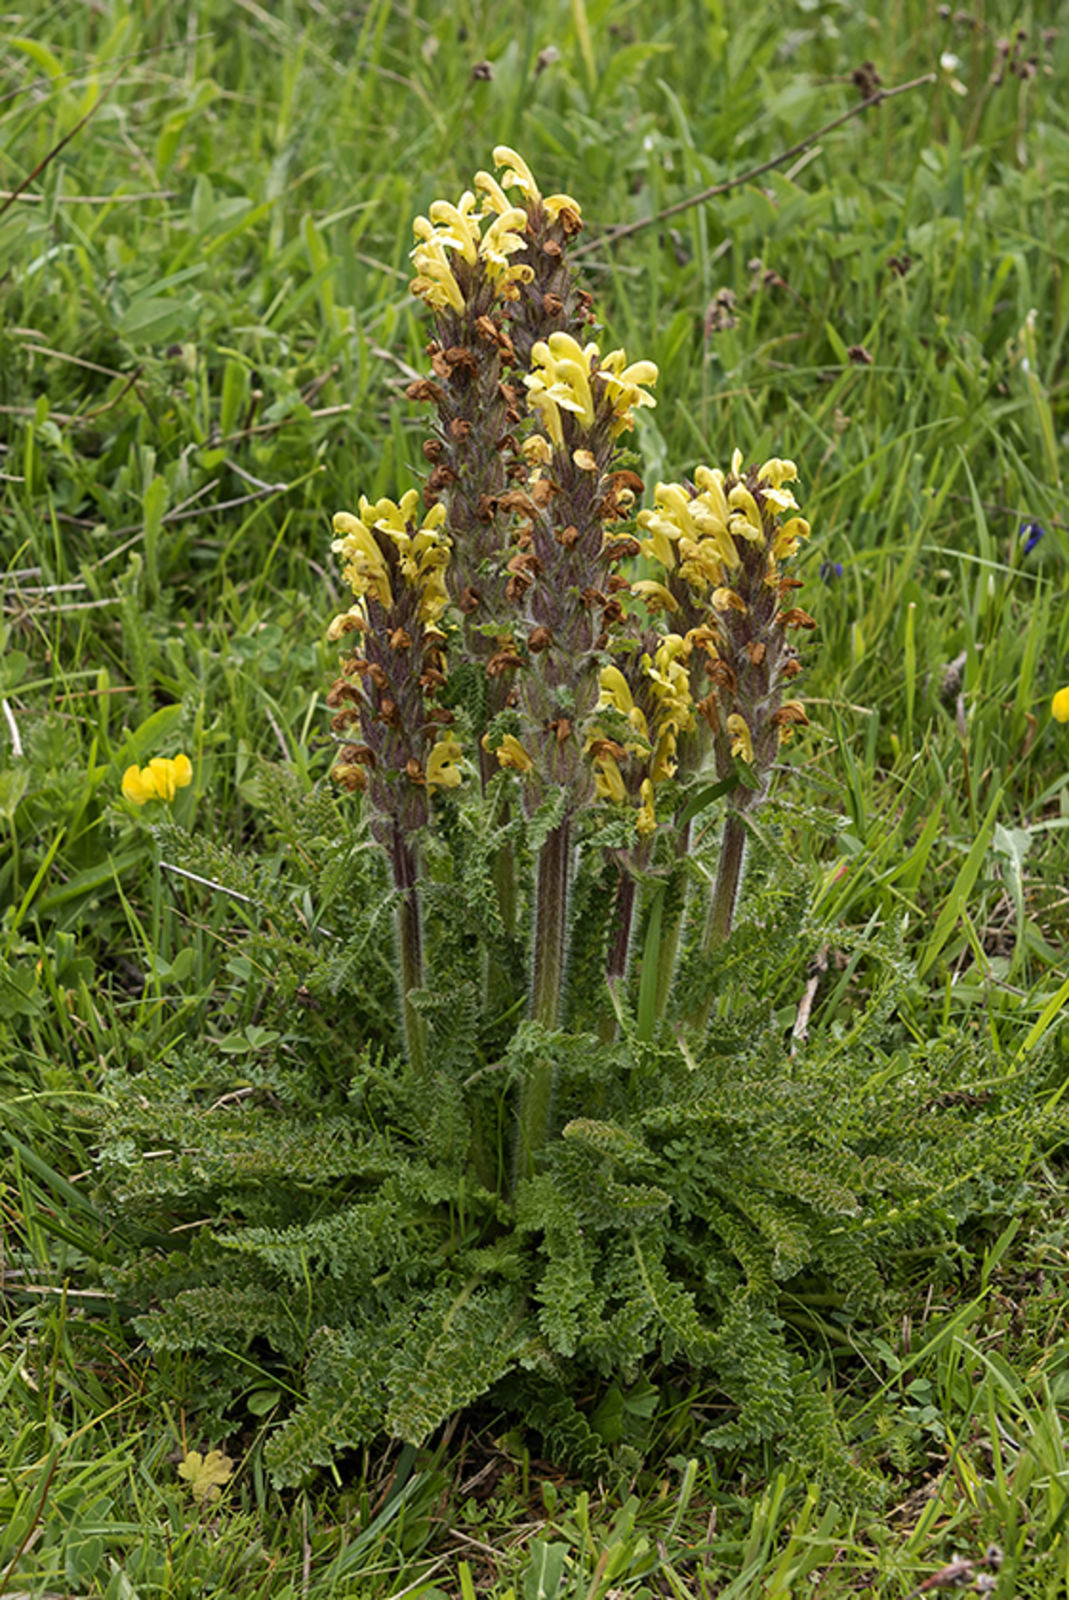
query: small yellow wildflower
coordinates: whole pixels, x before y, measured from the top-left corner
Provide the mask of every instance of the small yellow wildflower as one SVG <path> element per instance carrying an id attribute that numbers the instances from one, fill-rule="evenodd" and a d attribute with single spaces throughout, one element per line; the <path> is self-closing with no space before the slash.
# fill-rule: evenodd
<path id="1" fill-rule="evenodd" d="M 142 769 L 133 764 L 125 771 L 122 782 L 122 792 L 125 798 L 139 806 L 156 799 L 169 802 L 173 800 L 177 789 L 188 786 L 192 782 L 193 770 L 189 758 L 182 753 L 174 758 L 154 758 Z"/>
<path id="2" fill-rule="evenodd" d="M 567 194 L 555 194 L 543 198 L 527 162 L 511 148 L 503 145 L 492 150 L 495 165 L 506 168 L 499 183 L 486 172 L 476 173 L 475 184 L 486 196 L 488 205 L 495 211 L 502 212 L 510 204 L 503 191 L 510 188 L 519 188 L 528 205 L 542 205 L 551 222 L 555 222 L 563 211 L 571 211 L 577 225 L 581 212 L 579 203 Z"/>
<path id="3" fill-rule="evenodd" d="M 478 257 L 481 242 L 480 229 L 480 218 L 475 209 L 478 202 L 472 191 L 465 191 L 457 205 L 445 200 L 435 200 L 429 210 L 430 221 L 434 226 L 433 237 L 444 247 L 456 250 L 469 265 L 474 265 Z"/>
<path id="4" fill-rule="evenodd" d="M 727 731 L 731 738 L 731 754 L 739 757 L 748 764 L 753 765 L 753 747 L 751 734 L 748 724 L 742 716 L 736 713 L 727 717 Z"/>
<path id="5" fill-rule="evenodd" d="M 505 190 L 518 187 L 525 198 L 535 204 L 541 201 L 541 194 L 530 168 L 521 156 L 510 147 L 501 145 L 494 148 L 492 153 L 495 166 L 506 168 L 501 177 L 501 188 Z"/>
<path id="6" fill-rule="evenodd" d="M 544 427 L 556 446 L 564 444 L 560 413 L 562 409 L 577 415 L 583 428 L 589 428 L 594 422 L 594 403 L 590 385 L 591 361 L 598 355 L 598 347 L 593 341 L 582 348 L 571 335 L 557 330 L 545 341 L 536 342 L 531 351 L 532 370 L 524 376 L 531 407 L 540 413 Z"/>
<path id="7" fill-rule="evenodd" d="M 1053 697 L 1051 705 L 1052 716 L 1060 723 L 1069 723 L 1069 685 L 1057 691 Z"/>
<path id="8" fill-rule="evenodd" d="M 656 831 L 657 824 L 654 800 L 654 786 L 652 780 L 648 778 L 642 781 L 640 792 L 640 798 L 641 802 L 636 819 L 636 829 L 641 837 L 647 837 Z"/>
<path id="9" fill-rule="evenodd" d="M 608 800 L 616 804 L 625 804 L 627 800 L 627 790 L 615 756 L 607 751 L 600 751 L 595 755 L 594 764 L 595 792 L 599 798 Z"/>
<path id="10" fill-rule="evenodd" d="M 602 359 L 595 376 L 605 384 L 612 398 L 615 417 L 613 427 L 616 434 L 634 427 L 634 408 L 654 408 L 657 402 L 642 386 L 656 384 L 660 373 L 657 366 L 649 360 L 640 360 L 626 366 L 626 353 L 621 349 L 611 352 Z"/>
<path id="11" fill-rule="evenodd" d="M 599 676 L 599 697 L 596 710 L 615 710 L 626 718 L 631 729 L 638 738 L 639 744 L 627 744 L 632 753 L 647 750 L 649 745 L 649 733 L 646 718 L 641 708 L 635 705 L 631 691 L 626 679 L 618 667 L 611 664 L 601 669 Z"/>
<path id="12" fill-rule="evenodd" d="M 631 585 L 632 594 L 641 599 L 651 613 L 661 609 L 670 612 L 677 612 L 680 608 L 678 602 L 665 585 L 653 580 L 638 580 Z"/>
<path id="13" fill-rule="evenodd" d="M 524 775 L 533 770 L 534 762 L 517 737 L 511 734 L 505 734 L 495 752 L 499 764 L 502 769 L 512 769 Z M 484 737 L 484 746 L 489 747 Z"/>
<path id="14" fill-rule="evenodd" d="M 462 755 L 462 746 L 454 734 L 446 732 L 437 741 L 431 750 L 426 769 L 426 787 L 429 794 L 437 788 L 455 788 L 462 783 L 462 775 L 456 763 Z"/>
<path id="15" fill-rule="evenodd" d="M 418 274 L 410 284 L 410 291 L 423 299 L 433 309 L 443 310 L 449 308 L 460 314 L 465 310 L 465 302 L 449 261 L 443 241 L 426 218 L 416 217 L 413 227 L 419 242 L 411 253 Z"/>

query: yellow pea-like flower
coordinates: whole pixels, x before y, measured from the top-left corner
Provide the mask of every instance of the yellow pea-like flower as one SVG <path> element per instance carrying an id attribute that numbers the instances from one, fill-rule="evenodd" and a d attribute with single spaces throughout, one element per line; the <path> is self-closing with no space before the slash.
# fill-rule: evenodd
<path id="1" fill-rule="evenodd" d="M 173 800 L 177 789 L 190 785 L 193 774 L 192 764 L 186 755 L 180 754 L 174 758 L 154 758 L 143 768 L 133 765 L 126 769 L 122 782 L 122 792 L 125 798 L 139 806 L 157 799 L 169 802 Z"/>
<path id="2" fill-rule="evenodd" d="M 1065 686 L 1056 692 L 1051 702 L 1051 713 L 1055 720 L 1062 723 L 1069 722 L 1069 686 Z"/>

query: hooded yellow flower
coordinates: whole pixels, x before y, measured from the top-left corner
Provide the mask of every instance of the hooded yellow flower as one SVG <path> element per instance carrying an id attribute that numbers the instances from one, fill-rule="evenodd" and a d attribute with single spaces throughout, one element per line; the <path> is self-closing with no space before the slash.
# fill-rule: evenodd
<path id="1" fill-rule="evenodd" d="M 531 407 L 540 413 L 544 427 L 556 446 L 563 443 L 560 410 L 565 410 L 577 416 L 584 430 L 593 426 L 597 404 L 592 383 L 604 384 L 610 395 L 613 413 L 612 430 L 614 435 L 633 425 L 633 408 L 656 404 L 641 386 L 656 382 L 659 371 L 651 361 L 639 361 L 627 366 L 624 350 L 616 350 L 601 360 L 597 343 L 581 346 L 569 333 L 558 331 L 532 346 L 532 371 L 524 376 Z"/>
<path id="2" fill-rule="evenodd" d="M 456 764 L 462 755 L 462 746 L 454 734 L 448 731 L 439 737 L 432 749 L 427 762 L 426 775 L 426 785 L 428 793 L 432 793 L 437 788 L 455 788 L 462 783 L 462 775 Z"/>
<path id="3" fill-rule="evenodd" d="M 461 314 L 465 308 L 465 302 L 447 255 L 444 241 L 426 218 L 418 217 L 414 223 L 414 231 L 419 242 L 411 253 L 418 274 L 410 283 L 410 291 L 423 299 L 433 310 L 451 309 Z"/>
<path id="4" fill-rule="evenodd" d="M 608 387 L 613 402 L 614 416 L 613 432 L 618 433 L 634 427 L 634 408 L 655 408 L 655 400 L 642 386 L 656 384 L 659 374 L 657 366 L 649 360 L 640 360 L 628 365 L 625 352 L 620 349 L 611 352 L 602 359 L 595 376 Z"/>
<path id="5" fill-rule="evenodd" d="M 511 734 L 504 734 L 495 752 L 500 768 L 514 770 L 524 775 L 534 769 L 534 762 L 517 737 Z M 484 748 L 490 748 L 487 740 L 489 736 L 484 736 L 483 743 Z"/>
<path id="6" fill-rule="evenodd" d="M 748 764 L 753 765 L 753 746 L 751 732 L 745 719 L 740 714 L 734 713 L 727 718 L 727 731 L 731 739 L 731 754 L 739 757 Z"/>
<path id="7" fill-rule="evenodd" d="M 452 543 L 442 530 L 447 508 L 440 502 L 421 514 L 419 492 L 414 489 L 405 492 L 399 504 L 386 497 L 373 504 L 361 496 L 359 518 L 348 512 L 337 513 L 332 522 L 337 537 L 332 544 L 332 550 L 343 558 L 343 574 L 357 598 L 371 597 L 387 610 L 394 604 L 389 571 L 373 530 L 387 534 L 398 552 L 402 579 L 420 592 L 420 620 L 430 625 L 438 621 L 448 602 L 444 578 Z"/>
<path id="8" fill-rule="evenodd" d="M 594 422 L 594 401 L 590 385 L 591 361 L 598 355 L 598 346 L 592 342 L 583 347 L 569 334 L 559 330 L 551 334 L 548 341 L 537 341 L 531 351 L 532 370 L 523 377 L 529 392 L 529 404 L 540 414 L 543 425 L 555 446 L 564 444 L 560 411 L 566 410 L 576 415 L 584 428 L 589 428 Z"/>
<path id="9" fill-rule="evenodd" d="M 133 764 L 125 771 L 122 782 L 122 792 L 125 798 L 139 806 L 156 799 L 168 802 L 173 800 L 177 789 L 188 786 L 192 782 L 193 770 L 189 758 L 182 753 L 174 758 L 154 758 L 142 769 Z"/>

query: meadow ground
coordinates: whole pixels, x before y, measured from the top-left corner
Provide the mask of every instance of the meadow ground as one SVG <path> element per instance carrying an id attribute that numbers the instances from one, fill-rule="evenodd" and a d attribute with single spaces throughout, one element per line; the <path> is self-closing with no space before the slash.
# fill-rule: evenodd
<path id="1" fill-rule="evenodd" d="M 915 1041 L 974 1029 L 1010 1068 L 1019 1052 L 1049 1046 L 1052 1097 L 1064 1090 L 1069 732 L 1049 710 L 1069 676 L 1068 533 L 1061 469 L 1066 433 L 1069 222 L 1069 17 L 1063 7 L 768 0 L 366 5 L 199 0 L 177 7 L 58 1 L 8 11 L 0 25 L 0 699 L 0 1595 L 519 1596 L 907 1595 L 959 1557 L 965 1584 L 1021 1599 L 1065 1594 L 1069 1566 L 1068 1261 L 1063 1153 L 1019 1150 L 1028 1199 L 991 1210 L 948 1262 L 906 1261 L 864 1350 L 817 1296 L 792 1311 L 799 1347 L 889 1488 L 881 1510 L 842 1505 L 771 1446 L 718 1459 L 696 1448 L 703 1397 L 677 1375 L 601 1398 L 641 1440 L 642 1466 L 622 1488 L 582 1483 L 539 1460 L 538 1443 L 482 1412 L 424 1450 L 383 1446 L 282 1495 L 264 1473 L 256 1415 L 229 1437 L 207 1437 L 183 1406 L 181 1364 L 159 1375 L 100 1277 L 117 1250 L 94 1190 L 94 1109 L 125 1063 L 162 1060 L 194 1029 L 248 1077 L 274 1044 L 232 901 L 163 872 L 147 817 L 120 799 L 125 767 L 182 748 L 195 768 L 175 815 L 200 835 L 285 858 L 264 820 L 259 772 L 283 764 L 303 791 L 326 780 L 332 512 L 418 483 L 424 422 L 403 391 L 425 363 L 426 328 L 408 291 L 411 220 L 508 142 L 584 206 L 583 263 L 609 343 L 658 362 L 660 402 L 636 434 L 647 484 L 743 449 L 798 460 L 814 534 L 802 567 L 819 632 L 805 689 L 812 719 L 792 790 L 822 808 L 828 827 L 799 851 L 822 886 L 824 920 L 865 932 L 899 919 L 915 965 L 901 1018 Z M 199 1504 L 176 1468 L 187 1452 L 224 1444 L 237 1464 L 219 1499 Z M 850 1012 L 852 962 L 815 1008 L 814 1029 Z"/>

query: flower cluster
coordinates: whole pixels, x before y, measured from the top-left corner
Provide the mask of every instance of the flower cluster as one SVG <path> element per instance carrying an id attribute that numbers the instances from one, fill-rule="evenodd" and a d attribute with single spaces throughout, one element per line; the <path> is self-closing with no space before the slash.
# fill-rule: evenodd
<path id="1" fill-rule="evenodd" d="M 693 649 L 689 640 L 670 632 L 642 653 L 630 677 L 617 663 L 604 667 L 599 674 L 599 698 L 587 748 L 593 759 L 597 796 L 620 805 L 639 801 L 635 824 L 640 837 L 647 838 L 657 829 L 655 798 L 657 789 L 676 774 L 678 736 L 695 728 L 695 714 L 687 662 Z"/>
<path id="2" fill-rule="evenodd" d="M 389 570 L 375 531 L 385 534 L 397 550 L 402 580 L 415 589 L 419 597 L 418 612 L 421 622 L 436 624 L 449 602 L 443 576 L 450 557 L 451 544 L 443 529 L 445 506 L 434 505 L 419 519 L 419 493 L 409 489 L 398 504 L 385 498 L 374 504 L 361 497 L 359 518 L 345 511 L 336 514 L 332 525 L 337 536 L 331 550 L 343 558 L 343 574 L 358 600 L 371 595 L 384 610 L 394 607 Z M 355 607 L 334 619 L 327 634 L 332 640 L 355 628 L 368 626 L 362 609 Z"/>
<path id="3" fill-rule="evenodd" d="M 565 447 L 561 411 L 574 415 L 579 431 L 592 431 L 599 416 L 608 413 L 608 433 L 612 439 L 634 425 L 633 412 L 636 407 L 653 407 L 656 403 L 644 386 L 656 383 L 659 371 L 653 362 L 643 360 L 627 365 L 624 350 L 616 350 L 601 358 L 597 343 L 591 341 L 582 347 L 570 334 L 560 330 L 532 346 L 532 371 L 524 376 L 531 407 L 536 411 L 554 447 Z"/>
<path id="4" fill-rule="evenodd" d="M 125 770 L 122 782 L 122 792 L 125 798 L 139 807 L 153 800 L 172 801 L 178 789 L 189 786 L 192 781 L 193 773 L 192 764 L 186 755 L 180 754 L 173 758 L 154 758 L 144 767 L 130 766 Z"/>
<path id="5" fill-rule="evenodd" d="M 433 698 L 445 681 L 444 647 L 447 636 L 438 625 L 448 601 L 444 576 L 452 546 L 443 529 L 444 508 L 435 506 L 420 516 L 418 492 L 411 490 L 397 503 L 387 499 L 372 504 L 362 497 L 359 517 L 343 511 L 334 517 L 334 551 L 342 558 L 344 575 L 358 603 L 332 621 L 328 636 L 334 640 L 359 632 L 364 653 L 342 659 L 342 673 L 326 698 L 336 713 L 332 727 L 344 744 L 334 778 L 349 788 L 368 789 L 379 833 L 387 833 L 389 822 L 407 831 L 427 822 L 427 795 L 460 784 L 461 744 L 452 731 L 452 713 L 433 707 Z M 359 725 L 362 742 L 352 742 L 353 726 Z"/>
<path id="6" fill-rule="evenodd" d="M 657 484 L 654 508 L 639 513 L 643 554 L 662 568 L 662 578 L 637 581 L 632 590 L 654 611 L 665 610 L 695 650 L 694 659 L 702 662 L 711 687 L 699 705 L 712 731 L 718 769 L 726 777 L 736 757 L 754 769 L 763 782 L 779 744 L 790 738 L 794 727 L 808 722 L 800 701 L 783 699 L 783 686 L 802 670 L 787 635 L 793 630 L 813 628 L 813 619 L 789 599 L 799 582 L 784 570 L 811 532 L 788 485 L 799 477 L 794 462 L 777 458 L 745 469 L 740 451 L 734 451 L 729 471 L 701 465 L 692 484 Z M 735 803 L 744 806 L 756 791 L 748 788 Z"/>
<path id="7" fill-rule="evenodd" d="M 494 164 L 506 169 L 499 180 L 484 170 L 475 174 L 473 190 L 465 190 L 456 204 L 441 199 L 431 203 L 428 216 L 418 216 L 412 224 L 417 241 L 412 256 L 417 272 L 410 289 L 434 310 L 448 309 L 463 314 L 480 278 L 489 283 L 494 297 L 507 301 L 518 301 L 522 287 L 535 281 L 535 268 L 529 261 L 515 259 L 527 252 L 529 208 L 539 208 L 552 224 L 563 220 L 567 232 L 581 226 L 579 206 L 569 195 L 542 196 L 528 166 L 518 154 L 505 145 L 494 149 Z M 523 203 L 515 205 L 504 191 L 518 188 Z"/>

